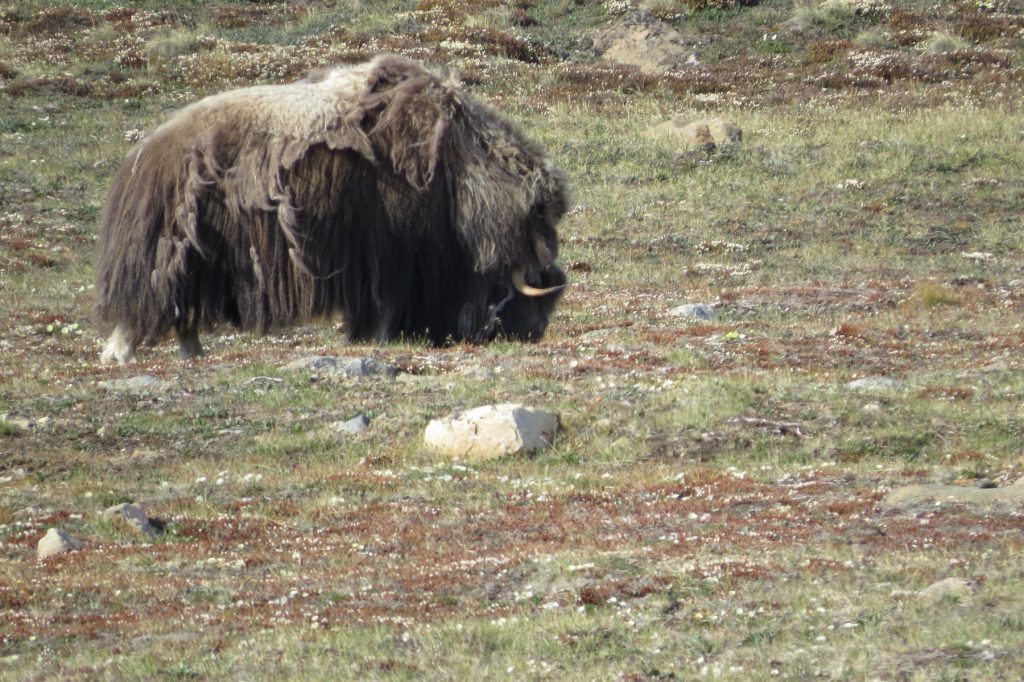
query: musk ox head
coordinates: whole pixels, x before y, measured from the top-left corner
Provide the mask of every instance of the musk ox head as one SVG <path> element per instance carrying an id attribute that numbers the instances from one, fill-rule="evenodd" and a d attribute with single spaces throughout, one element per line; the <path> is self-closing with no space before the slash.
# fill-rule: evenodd
<path id="1" fill-rule="evenodd" d="M 499 337 L 535 341 L 543 335 L 567 278 L 556 262 L 559 246 L 555 227 L 568 207 L 566 178 L 513 123 L 466 92 L 457 82 L 407 59 L 388 55 L 361 65 L 328 71 L 294 84 L 245 88 L 209 97 L 179 111 L 130 152 L 112 184 L 101 227 L 97 274 L 97 318 L 111 336 L 103 359 L 128 361 L 140 343 L 156 343 L 174 329 L 184 356 L 201 354 L 197 331 L 226 323 L 261 332 L 319 316 L 341 313 L 351 340 L 424 338 L 433 343 L 482 342 Z"/>

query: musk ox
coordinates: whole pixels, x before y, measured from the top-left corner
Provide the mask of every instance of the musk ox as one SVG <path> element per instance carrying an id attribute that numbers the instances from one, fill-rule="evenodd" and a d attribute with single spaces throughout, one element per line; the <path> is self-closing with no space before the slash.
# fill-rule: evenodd
<path id="1" fill-rule="evenodd" d="M 157 343 L 174 329 L 184 358 L 202 354 L 198 332 L 225 323 L 260 332 L 320 316 L 341 313 L 351 340 L 425 339 L 434 344 L 487 341 L 497 337 L 534 341 L 543 335 L 567 277 L 555 263 L 558 247 L 555 227 L 567 208 L 567 182 L 538 146 L 502 115 L 469 95 L 458 83 L 409 59 L 387 54 L 361 65 L 331 70 L 293 84 L 250 87 L 207 97 L 179 111 L 130 151 L 112 184 L 102 220 L 98 251 L 96 316 L 108 339 L 102 360 L 130 361 L 138 345 Z"/>

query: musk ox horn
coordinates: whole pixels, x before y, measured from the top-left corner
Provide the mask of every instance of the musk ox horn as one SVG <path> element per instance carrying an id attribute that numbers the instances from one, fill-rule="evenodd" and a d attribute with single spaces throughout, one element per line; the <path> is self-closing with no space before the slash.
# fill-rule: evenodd
<path id="1" fill-rule="evenodd" d="M 563 289 L 565 284 L 546 288 L 536 288 L 526 283 L 524 269 L 518 269 L 513 272 L 511 277 L 513 285 L 518 292 L 527 297 L 540 297 L 547 296 Z"/>

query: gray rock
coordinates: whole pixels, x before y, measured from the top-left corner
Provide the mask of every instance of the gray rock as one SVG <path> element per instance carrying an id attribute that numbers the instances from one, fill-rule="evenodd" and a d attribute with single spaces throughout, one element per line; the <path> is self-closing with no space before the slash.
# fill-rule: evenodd
<path id="1" fill-rule="evenodd" d="M 293 361 L 283 366 L 284 371 L 308 371 L 321 374 L 342 375 L 349 377 L 362 377 L 378 375 L 393 377 L 398 373 L 398 368 L 371 358 L 359 357 L 312 356 Z"/>
<path id="2" fill-rule="evenodd" d="M 553 443 L 558 424 L 558 415 L 526 407 L 520 404 L 501 404 L 477 407 L 445 418 L 432 420 L 426 428 L 424 439 L 428 448 L 446 456 L 473 461 L 484 461 L 545 448 Z"/>
<path id="3" fill-rule="evenodd" d="M 712 320 L 715 316 L 715 312 L 711 305 L 699 304 L 684 304 L 676 307 L 669 310 L 669 314 L 673 316 L 701 320 Z"/>
<path id="4" fill-rule="evenodd" d="M 50 528 L 44 536 L 37 542 L 37 557 L 40 561 L 49 557 L 81 549 L 85 545 L 82 541 L 57 528 Z"/>
<path id="5" fill-rule="evenodd" d="M 367 416 L 361 414 L 351 419 L 333 422 L 330 427 L 334 432 L 342 434 L 355 435 L 363 432 L 368 428 L 370 421 Z"/>
<path id="6" fill-rule="evenodd" d="M 917 596 L 929 601 L 939 601 L 945 598 L 960 600 L 972 597 L 978 590 L 980 586 L 976 581 L 957 577 L 950 577 L 932 584 L 920 591 Z"/>
<path id="7" fill-rule="evenodd" d="M 846 384 L 847 387 L 854 390 L 889 390 L 899 387 L 899 382 L 887 377 L 873 376 L 851 381 Z"/>
<path id="8" fill-rule="evenodd" d="M 1024 507 L 1024 486 L 1014 486 L 1002 488 L 983 488 L 936 484 L 916 484 L 893 489 L 879 504 L 887 510 L 903 510 L 912 509 L 926 505 L 930 507 L 952 505 L 964 505 L 982 511 L 1016 510 Z"/>
<path id="9" fill-rule="evenodd" d="M 119 525 L 141 535 L 152 535 L 158 531 L 151 524 L 144 510 L 139 504 L 123 503 L 104 510 L 103 517 L 114 524 Z"/>
<path id="10" fill-rule="evenodd" d="M 151 375 L 145 374 L 129 378 L 123 379 L 116 379 L 98 382 L 99 387 L 107 390 L 133 392 L 158 391 L 167 390 L 172 385 L 171 382 L 158 379 Z"/>

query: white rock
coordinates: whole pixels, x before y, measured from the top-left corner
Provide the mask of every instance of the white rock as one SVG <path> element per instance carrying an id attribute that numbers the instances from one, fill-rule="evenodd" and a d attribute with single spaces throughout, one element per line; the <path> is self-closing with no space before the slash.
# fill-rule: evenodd
<path id="1" fill-rule="evenodd" d="M 558 424 L 558 415 L 547 412 L 528 408 L 520 404 L 501 404 L 477 407 L 449 417 L 432 420 L 426 429 L 424 437 L 427 448 L 448 456 L 474 461 L 490 460 L 504 456 L 546 448 L 553 443 Z"/>
<path id="2" fill-rule="evenodd" d="M 123 503 L 109 508 L 103 513 L 104 518 L 116 524 L 120 524 L 137 533 L 145 535 L 150 535 L 156 533 L 156 529 L 151 525 L 147 516 L 144 510 L 140 505 L 127 503 Z"/>
<path id="3" fill-rule="evenodd" d="M 83 542 L 76 538 L 57 528 L 52 528 L 37 542 L 37 558 L 40 560 L 53 556 L 80 549 L 83 547 Z"/>

